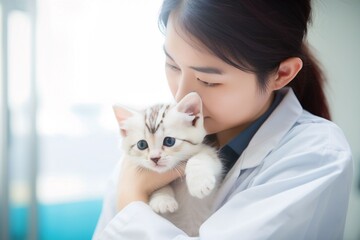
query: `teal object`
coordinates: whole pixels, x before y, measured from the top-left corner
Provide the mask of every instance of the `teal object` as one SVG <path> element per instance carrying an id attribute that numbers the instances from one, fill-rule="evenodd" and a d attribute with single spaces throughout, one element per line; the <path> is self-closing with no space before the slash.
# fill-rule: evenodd
<path id="1" fill-rule="evenodd" d="M 40 240 L 73 240 L 91 239 L 93 233 L 95 229 L 97 221 L 100 215 L 102 203 L 102 200 L 88 200 L 84 201 L 72 202 L 57 204 L 39 204 L 39 234 Z M 25 207 L 11 207 L 10 212 L 10 230 L 11 240 L 23 240 L 27 239 L 27 233 L 28 209 Z"/>

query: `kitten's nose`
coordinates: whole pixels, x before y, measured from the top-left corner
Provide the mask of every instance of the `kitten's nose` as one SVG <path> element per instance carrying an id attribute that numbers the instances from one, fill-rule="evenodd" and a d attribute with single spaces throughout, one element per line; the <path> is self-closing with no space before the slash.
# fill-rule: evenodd
<path id="1" fill-rule="evenodd" d="M 159 161 L 160 157 L 151 157 L 150 159 L 155 163 L 157 163 Z"/>

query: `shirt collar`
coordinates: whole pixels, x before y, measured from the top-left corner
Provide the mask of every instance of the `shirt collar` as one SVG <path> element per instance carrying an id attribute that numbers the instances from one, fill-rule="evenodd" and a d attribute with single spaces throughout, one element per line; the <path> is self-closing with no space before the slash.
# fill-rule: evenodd
<path id="1" fill-rule="evenodd" d="M 296 96 L 291 88 L 286 87 L 280 90 L 280 93 L 284 96 L 282 101 L 279 103 L 278 107 L 274 109 L 273 113 L 266 119 L 264 123 L 258 130 L 253 137 L 249 143 L 247 147 L 243 152 L 238 162 L 239 162 L 238 166 L 233 168 L 238 168 L 237 171 L 258 166 L 263 160 L 266 155 L 276 146 L 286 133 L 291 129 L 298 119 L 302 113 L 303 109 L 301 105 Z"/>
<path id="2" fill-rule="evenodd" d="M 271 114 L 280 102 L 281 102 L 283 95 L 276 92 L 274 100 L 266 112 L 263 114 L 254 122 L 244 130 L 235 137 L 227 144 L 220 150 L 220 155 L 224 160 L 226 169 L 229 170 L 234 164 L 239 157 L 247 146 L 252 138 L 260 127 Z"/>
<path id="3" fill-rule="evenodd" d="M 243 131 L 229 142 L 227 145 L 240 156 L 242 152 L 246 147 L 256 132 L 269 116 L 281 101 L 283 96 L 280 94 L 276 92 L 274 100 L 271 105 L 265 113 L 259 117 L 259 118 Z"/>
<path id="4" fill-rule="evenodd" d="M 274 109 L 272 114 L 267 118 L 262 126 L 258 130 L 250 141 L 248 145 L 239 158 L 240 159 L 234 160 L 235 164 L 226 175 L 220 187 L 219 187 L 217 196 L 214 202 L 215 209 L 223 201 L 227 194 L 234 185 L 234 184 L 238 179 L 239 175 L 242 170 L 253 168 L 259 166 L 267 155 L 278 145 L 282 138 L 286 135 L 296 122 L 304 110 L 291 88 L 287 87 L 279 90 L 279 93 L 284 96 L 278 106 Z"/>

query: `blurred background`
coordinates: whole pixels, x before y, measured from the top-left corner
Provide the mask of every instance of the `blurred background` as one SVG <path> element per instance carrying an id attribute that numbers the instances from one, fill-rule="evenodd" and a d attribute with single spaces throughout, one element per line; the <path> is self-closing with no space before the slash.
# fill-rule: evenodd
<path id="1" fill-rule="evenodd" d="M 40 239 L 44 240 L 69 239 L 91 239 L 101 208 L 101 199 L 105 189 L 107 179 L 120 155 L 118 129 L 112 110 L 112 104 L 146 105 L 171 99 L 166 83 L 163 69 L 164 59 L 162 47 L 163 37 L 157 26 L 157 15 L 162 0 L 0 0 L 0 202 L 0 239 Z M 360 40 L 360 0 L 314 0 L 313 26 L 309 32 L 309 40 L 324 68 L 329 79 L 327 90 L 334 120 L 345 132 L 353 151 L 355 175 L 344 239 L 360 240 L 360 181 L 359 177 L 360 143 Z"/>

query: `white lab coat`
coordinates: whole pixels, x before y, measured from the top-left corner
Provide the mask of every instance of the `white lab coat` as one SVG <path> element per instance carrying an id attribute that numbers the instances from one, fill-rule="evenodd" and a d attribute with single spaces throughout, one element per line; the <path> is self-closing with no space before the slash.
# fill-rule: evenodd
<path id="1" fill-rule="evenodd" d="M 349 197 L 353 166 L 350 149 L 342 132 L 334 123 L 315 116 L 303 110 L 291 89 L 286 88 L 281 91 L 285 96 L 278 106 L 256 133 L 236 163 L 225 178 L 220 188 L 214 207 L 214 214 L 201 226 L 199 238 L 191 238 L 171 223 L 155 213 L 148 205 L 142 202 L 133 202 L 117 213 L 115 209 L 115 187 L 117 176 L 113 177 L 107 195 L 104 200 L 103 209 L 93 239 L 163 240 L 198 239 L 212 240 L 249 239 L 289 239 L 293 240 L 300 239 L 310 240 L 315 239 L 342 239 Z"/>

